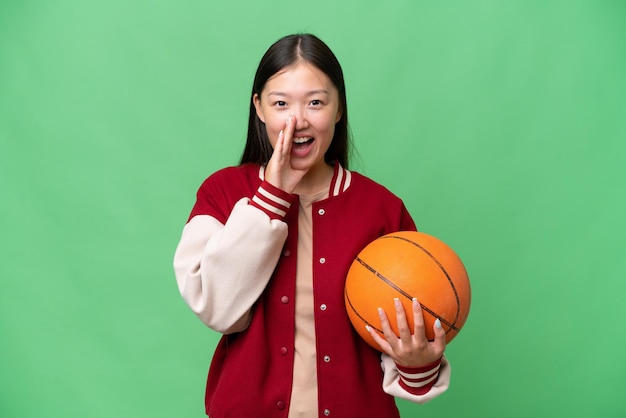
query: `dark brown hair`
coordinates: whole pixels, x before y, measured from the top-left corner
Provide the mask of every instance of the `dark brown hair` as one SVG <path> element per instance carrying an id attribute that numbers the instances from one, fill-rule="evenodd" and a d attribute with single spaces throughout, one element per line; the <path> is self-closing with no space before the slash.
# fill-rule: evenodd
<path id="1" fill-rule="evenodd" d="M 343 167 L 348 168 L 349 141 L 348 116 L 345 84 L 342 69 L 335 55 L 325 43 L 315 36 L 310 34 L 295 34 L 283 37 L 273 44 L 266 52 L 260 62 L 255 75 L 251 94 L 249 120 L 246 145 L 242 155 L 240 163 L 247 163 L 266 164 L 272 155 L 273 149 L 267 135 L 265 124 L 259 119 L 252 99 L 256 93 L 259 97 L 268 79 L 283 69 L 301 60 L 311 64 L 327 75 L 337 89 L 339 98 L 339 109 L 343 115 L 335 125 L 335 132 L 330 146 L 325 155 L 325 159 L 327 163 L 339 162 Z"/>

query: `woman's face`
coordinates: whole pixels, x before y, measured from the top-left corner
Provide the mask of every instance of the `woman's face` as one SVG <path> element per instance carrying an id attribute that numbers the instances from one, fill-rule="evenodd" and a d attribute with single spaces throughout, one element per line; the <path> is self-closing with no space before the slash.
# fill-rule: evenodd
<path id="1" fill-rule="evenodd" d="M 255 94 L 253 99 L 257 114 L 260 119 L 265 125 L 271 144 L 274 148 L 280 131 L 286 128 L 286 121 L 292 114 L 296 122 L 294 130 L 290 157 L 291 165 L 294 169 L 308 169 L 314 171 L 325 164 L 324 156 L 332 141 L 336 123 L 341 119 L 341 112 L 339 108 L 339 95 L 337 89 L 327 75 L 312 65 L 305 62 L 298 62 L 290 66 L 286 67 L 268 79 L 260 95 Z"/>

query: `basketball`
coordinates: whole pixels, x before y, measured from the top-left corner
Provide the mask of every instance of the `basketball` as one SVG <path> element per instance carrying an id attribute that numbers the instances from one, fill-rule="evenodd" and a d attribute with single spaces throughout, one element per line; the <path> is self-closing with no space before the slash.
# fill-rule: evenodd
<path id="1" fill-rule="evenodd" d="M 379 333 L 384 339 L 377 308 L 382 307 L 386 313 L 393 331 L 398 335 L 394 302 L 394 298 L 398 298 L 403 305 L 411 333 L 414 325 L 412 310 L 412 299 L 416 296 L 421 306 L 424 319 L 426 336 L 431 342 L 434 338 L 433 324 L 438 317 L 446 334 L 447 344 L 458 334 L 465 323 L 469 313 L 471 298 L 471 291 L 468 275 L 462 262 L 455 252 L 446 244 L 440 240 L 424 233 L 412 231 L 402 231 L 382 236 L 369 244 L 361 251 L 351 265 L 346 278 L 344 297 L 349 318 L 356 331 L 370 345 L 380 351 L 380 348 L 364 327 L 368 325 Z"/>

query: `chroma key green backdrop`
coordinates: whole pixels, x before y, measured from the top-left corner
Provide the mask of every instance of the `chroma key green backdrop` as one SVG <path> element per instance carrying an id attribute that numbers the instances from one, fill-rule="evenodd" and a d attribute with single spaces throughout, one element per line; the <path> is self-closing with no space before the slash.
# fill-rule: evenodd
<path id="1" fill-rule="evenodd" d="M 625 417 L 626 269 L 624 236 L 626 226 L 626 3 L 620 0 L 330 1 L 252 1 L 2 0 L 0 10 L 0 417 L 130 417 L 202 417 L 205 376 L 218 335 L 200 324 L 179 296 L 172 269 L 172 256 L 201 181 L 216 169 L 236 163 L 243 148 L 250 88 L 258 60 L 269 45 L 284 34 L 307 31 L 321 36 L 335 51 L 345 69 L 351 124 L 358 155 L 353 168 L 379 181 L 403 198 L 421 230 L 447 241 L 463 258 L 472 280 L 473 306 L 465 328 L 446 350 L 454 371 L 449 392 L 424 406 L 398 401 L 403 417 Z"/>

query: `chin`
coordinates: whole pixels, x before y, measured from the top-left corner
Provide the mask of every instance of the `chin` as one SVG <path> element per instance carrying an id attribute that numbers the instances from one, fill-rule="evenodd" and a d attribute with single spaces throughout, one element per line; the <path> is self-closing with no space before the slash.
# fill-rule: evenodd
<path id="1" fill-rule="evenodd" d="M 309 170 L 313 168 L 315 166 L 311 164 L 312 163 L 302 161 L 296 162 L 291 161 L 291 168 L 297 170 Z"/>

